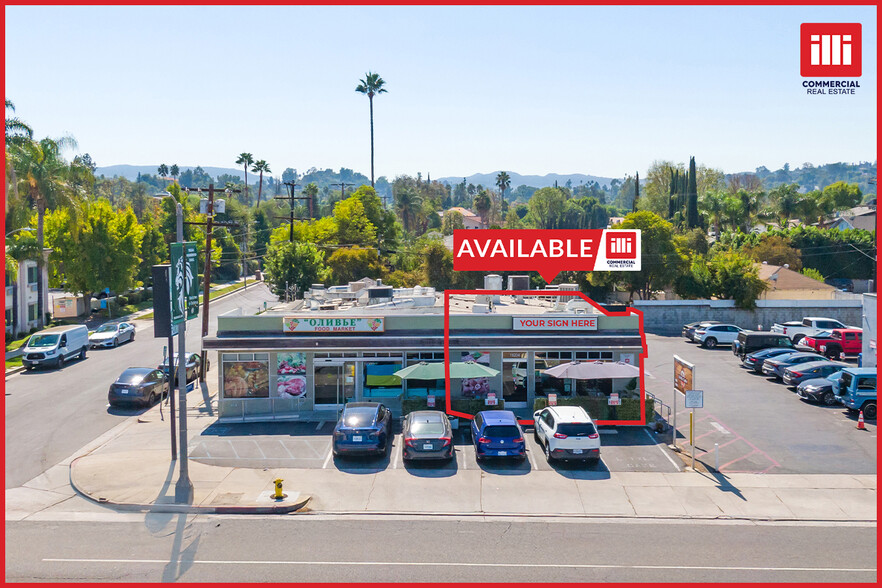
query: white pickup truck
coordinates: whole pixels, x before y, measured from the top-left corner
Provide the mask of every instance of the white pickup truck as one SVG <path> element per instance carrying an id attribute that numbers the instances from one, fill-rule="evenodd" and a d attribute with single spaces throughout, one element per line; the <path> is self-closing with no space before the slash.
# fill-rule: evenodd
<path id="1" fill-rule="evenodd" d="M 771 328 L 771 332 L 784 334 L 790 338 L 794 344 L 799 343 L 805 336 L 814 336 L 823 331 L 828 331 L 834 329 L 838 329 L 859 328 L 857 327 L 849 327 L 834 319 L 823 317 L 805 317 L 800 321 L 792 321 L 781 324 L 776 323 Z"/>

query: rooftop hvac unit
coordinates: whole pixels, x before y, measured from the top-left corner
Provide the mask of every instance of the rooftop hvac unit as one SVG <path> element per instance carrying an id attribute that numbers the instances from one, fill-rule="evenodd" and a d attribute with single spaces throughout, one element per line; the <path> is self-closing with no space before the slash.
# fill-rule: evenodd
<path id="1" fill-rule="evenodd" d="M 501 276 L 496 274 L 489 274 L 484 277 L 484 290 L 502 290 L 502 286 L 503 282 Z M 499 295 L 492 295 L 490 298 L 493 303 L 499 303 Z"/>
<path id="2" fill-rule="evenodd" d="M 530 289 L 530 281 L 528 275 L 510 275 L 508 278 L 508 290 L 515 290 L 524 291 Z M 524 304 L 524 299 L 522 295 L 517 295 L 515 301 L 519 304 Z"/>

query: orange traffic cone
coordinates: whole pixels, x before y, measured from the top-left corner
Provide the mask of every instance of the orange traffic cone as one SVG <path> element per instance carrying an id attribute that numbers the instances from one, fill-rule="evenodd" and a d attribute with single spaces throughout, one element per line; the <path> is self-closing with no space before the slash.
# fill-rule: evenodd
<path id="1" fill-rule="evenodd" d="M 857 425 L 857 429 L 862 430 L 866 430 L 865 423 L 864 425 L 864 420 L 863 411 L 861 410 L 859 414 Z"/>

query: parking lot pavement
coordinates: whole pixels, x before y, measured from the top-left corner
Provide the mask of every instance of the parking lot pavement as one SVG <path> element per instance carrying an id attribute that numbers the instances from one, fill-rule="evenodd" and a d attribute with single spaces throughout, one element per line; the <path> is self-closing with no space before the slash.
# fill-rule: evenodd
<path id="1" fill-rule="evenodd" d="M 386 470 L 405 470 L 421 476 L 437 475 L 444 476 L 454 475 L 458 471 L 481 470 L 502 475 L 518 476 L 528 474 L 532 471 L 556 471 L 565 476 L 572 472 L 583 470 L 606 472 L 676 472 L 682 469 L 666 447 L 665 439 L 643 427 L 601 427 L 601 463 L 591 466 L 578 462 L 549 464 L 540 445 L 533 439 L 532 428 L 526 431 L 527 459 L 523 462 L 490 459 L 478 465 L 468 429 L 459 429 L 454 436 L 455 459 L 448 462 L 436 462 L 405 464 L 401 457 L 401 435 L 396 433 L 390 452 L 378 457 L 333 457 L 331 450 L 331 433 L 335 423 L 296 423 L 274 423 L 212 424 L 190 442 L 190 458 L 205 464 L 230 467 L 267 468 L 334 469 L 355 474 L 375 473 Z"/>
<path id="2" fill-rule="evenodd" d="M 647 390 L 670 405 L 674 402 L 673 379 L 673 354 L 695 364 L 695 388 L 704 390 L 704 409 L 695 409 L 694 436 L 696 459 L 710 468 L 717 468 L 724 473 L 803 474 L 876 474 L 876 421 L 866 421 L 866 432 L 856 429 L 857 416 L 849 415 L 843 406 L 826 407 L 801 400 L 790 387 L 743 368 L 739 359 L 727 348 L 707 350 L 678 337 L 665 337 L 649 334 L 647 338 L 649 355 L 644 367 L 655 377 L 647 379 Z M 678 442 L 689 454 L 689 410 L 685 409 L 682 395 L 676 394 Z"/>

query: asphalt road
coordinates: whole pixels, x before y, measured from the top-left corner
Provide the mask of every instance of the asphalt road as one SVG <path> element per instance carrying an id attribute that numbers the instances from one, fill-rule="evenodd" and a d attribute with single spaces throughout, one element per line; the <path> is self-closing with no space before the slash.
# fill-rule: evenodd
<path id="1" fill-rule="evenodd" d="M 161 362 L 166 339 L 153 339 L 153 321 L 134 321 L 137 329 L 135 341 L 113 349 L 90 350 L 85 361 L 71 361 L 61 370 L 38 370 L 16 374 L 6 379 L 6 488 L 18 487 L 70 456 L 77 450 L 139 411 L 132 409 L 115 409 L 107 406 L 107 391 L 114 378 L 126 368 L 132 366 L 154 367 Z M 209 330 L 212 335 L 216 330 L 216 316 L 240 307 L 244 313 L 255 313 L 266 302 L 278 301 L 262 283 L 211 303 Z M 194 352 L 200 349 L 201 316 L 187 323 L 187 349 Z M 213 372 L 218 364 L 215 352 L 210 359 Z"/>
<path id="2" fill-rule="evenodd" d="M 6 522 L 6 581 L 193 582 L 555 582 L 876 582 L 876 530 L 874 526 L 835 526 L 733 524 L 720 522 L 679 524 L 654 521 L 584 522 L 467 519 L 447 520 L 418 518 L 392 519 L 343 518 L 302 516 L 240 518 L 150 514 L 132 522 L 49 521 Z"/>
<path id="3" fill-rule="evenodd" d="M 790 387 L 744 369 L 730 348 L 704 349 L 679 337 L 666 337 L 648 334 L 647 339 L 649 355 L 644 367 L 654 377 L 646 379 L 647 389 L 670 406 L 674 400 L 673 379 L 673 354 L 695 365 L 695 388 L 704 390 L 704 408 L 695 410 L 695 432 L 696 458 L 725 473 L 828 474 L 876 474 L 877 444 L 876 422 L 867 422 L 867 432 L 856 429 L 856 417 L 848 415 L 842 406 L 828 407 L 808 403 L 800 399 Z M 680 444 L 688 443 L 690 411 L 684 408 L 684 397 L 677 392 L 677 423 Z"/>

